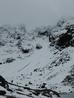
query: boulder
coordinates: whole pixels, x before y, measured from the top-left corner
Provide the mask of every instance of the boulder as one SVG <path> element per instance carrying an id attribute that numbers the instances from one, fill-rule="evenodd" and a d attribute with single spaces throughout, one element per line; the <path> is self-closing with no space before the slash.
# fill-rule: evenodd
<path id="1" fill-rule="evenodd" d="M 36 47 L 36 49 L 41 49 L 43 47 L 39 44 L 37 44 Z"/>

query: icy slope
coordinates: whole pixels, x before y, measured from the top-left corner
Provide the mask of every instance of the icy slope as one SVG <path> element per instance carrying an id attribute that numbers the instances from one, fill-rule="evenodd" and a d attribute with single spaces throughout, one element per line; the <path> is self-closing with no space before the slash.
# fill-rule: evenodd
<path id="1" fill-rule="evenodd" d="M 0 66 L 0 74 L 3 76 L 9 81 L 13 80 L 15 82 L 13 83 L 18 83 L 22 85 L 26 85 L 27 84 L 28 86 L 32 86 L 34 88 L 40 86 L 40 84 L 45 83 L 48 85 L 46 86 L 50 88 L 50 87 L 52 83 L 52 86 L 56 85 L 60 86 L 59 85 L 64 79 L 68 74 L 68 73 L 71 69 L 71 67 L 72 67 L 74 63 L 73 59 L 73 55 L 74 49 L 71 47 L 67 48 L 60 52 L 59 50 L 55 49 L 55 47 L 51 47 L 47 37 L 44 38 L 36 38 L 36 40 L 34 40 L 32 44 L 33 44 L 33 49 L 32 53 L 28 54 L 22 54 L 19 50 L 19 53 L 16 48 L 13 49 L 15 49 L 13 53 L 12 54 L 6 53 L 6 51 L 1 54 L 2 60 L 1 62 L 3 62 L 6 60 L 4 59 L 11 58 L 9 57 L 16 59 L 11 63 L 5 63 Z M 38 43 L 42 46 L 42 49 L 39 50 L 35 48 Z M 0 50 L 3 51 L 5 50 L 3 49 L 8 49 L 8 47 L 2 47 L 5 48 Z M 33 85 L 29 85 L 29 82 L 33 83 L 31 84 Z M 61 63 L 60 59 L 63 59 Z M 67 59 L 70 59 L 70 61 L 67 61 Z M 20 54 L 20 58 L 19 56 Z M 56 65 L 57 64 L 59 65 Z"/>

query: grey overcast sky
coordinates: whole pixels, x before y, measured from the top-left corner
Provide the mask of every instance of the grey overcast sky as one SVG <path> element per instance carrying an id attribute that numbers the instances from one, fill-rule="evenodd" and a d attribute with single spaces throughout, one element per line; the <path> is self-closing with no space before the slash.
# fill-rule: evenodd
<path id="1" fill-rule="evenodd" d="M 6 24 L 18 24 L 23 23 L 28 27 L 26 28 L 32 29 L 30 28 L 38 27 L 42 25 L 47 25 L 54 24 L 60 17 L 65 16 L 74 16 L 74 0 L 0 0 L 0 23 L 1 25 Z"/>

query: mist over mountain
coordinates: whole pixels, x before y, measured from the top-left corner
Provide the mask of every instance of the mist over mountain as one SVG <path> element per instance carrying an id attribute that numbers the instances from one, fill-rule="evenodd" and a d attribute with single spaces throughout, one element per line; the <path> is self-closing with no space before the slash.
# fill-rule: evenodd
<path id="1" fill-rule="evenodd" d="M 35 28 L 36 27 L 51 25 L 57 24 L 55 23 L 62 17 L 67 17 L 74 16 L 73 10 L 74 8 L 74 0 L 30 0 L 32 1 L 26 0 L 15 0 L 11 1 L 9 0 L 3 1 L 1 0 L 0 3 L 0 25 L 10 24 L 12 25 L 16 24 L 20 24 L 24 23 L 29 31 Z"/>

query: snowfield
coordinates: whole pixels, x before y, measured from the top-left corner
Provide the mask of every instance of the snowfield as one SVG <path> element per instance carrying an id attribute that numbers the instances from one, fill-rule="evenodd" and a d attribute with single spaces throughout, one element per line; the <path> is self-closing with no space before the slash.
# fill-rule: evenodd
<path id="1" fill-rule="evenodd" d="M 64 85 L 63 81 L 66 77 L 66 76 L 70 75 L 70 71 L 71 71 L 74 65 L 74 47 L 69 46 L 69 47 L 62 49 L 61 51 L 56 48 L 55 46 L 51 46 L 51 42 L 49 42 L 49 38 L 46 36 L 37 36 L 29 34 L 23 35 L 25 36 L 24 38 L 21 34 L 22 38 L 18 40 L 11 38 L 8 34 L 4 36 L 4 33 L 6 32 L 7 33 L 7 31 L 6 30 L 5 32 L 3 31 L 3 39 L 1 39 L 6 41 L 8 42 L 4 42 L 4 46 L 1 46 L 0 44 L 0 75 L 1 75 L 9 82 L 20 86 L 24 86 L 29 87 L 33 89 L 40 89 L 42 86 L 44 82 L 45 84 L 45 88 L 51 89 L 56 91 L 60 93 L 67 93 L 72 91 L 73 93 L 74 91 L 73 85 Z M 25 90 L 21 87 L 17 87 L 13 85 L 9 85 L 13 92 L 11 93 L 7 91 L 6 95 L 14 96 L 17 98 L 30 98 L 28 97 L 37 98 L 48 98 L 40 94 L 39 96 L 31 95 L 30 96 L 30 92 L 27 90 Z M 59 30 L 61 31 L 60 34 L 66 32 L 66 30 Z M 55 35 L 59 35 L 59 32 L 55 32 Z M 6 98 L 1 96 L 0 96 L 0 98 Z M 52 96 L 56 98 L 58 96 Z M 36 48 L 37 44 L 39 46 Z M 2 91 L 1 87 L 0 88 Z M 21 47 L 20 45 L 21 43 Z M 5 38 L 7 39 L 4 39 Z M 22 39 L 24 40 L 21 40 Z"/>

